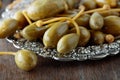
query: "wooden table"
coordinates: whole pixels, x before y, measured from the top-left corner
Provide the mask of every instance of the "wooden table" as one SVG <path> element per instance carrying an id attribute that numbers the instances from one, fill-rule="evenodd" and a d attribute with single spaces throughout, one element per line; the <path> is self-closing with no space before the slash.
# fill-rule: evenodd
<path id="1" fill-rule="evenodd" d="M 37 67 L 33 70 L 29 72 L 27 72 L 23 71 L 18 68 L 17 67 L 14 61 L 14 56 L 4 55 L 5 56 L 0 56 L 0 80 L 120 80 L 120 55 L 113 56 L 105 58 L 101 60 L 94 61 L 88 60 L 90 61 L 77 62 L 79 61 L 66 62 L 62 62 L 49 59 L 44 59 L 46 58 L 39 57 L 39 61 Z M 0 51 L 16 51 L 18 50 L 14 48 L 11 43 L 9 43 L 5 40 L 0 40 Z"/>

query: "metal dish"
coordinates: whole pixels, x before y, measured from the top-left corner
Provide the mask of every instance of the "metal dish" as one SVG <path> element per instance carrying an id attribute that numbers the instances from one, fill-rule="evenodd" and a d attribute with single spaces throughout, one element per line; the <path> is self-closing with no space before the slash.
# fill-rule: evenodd
<path id="1" fill-rule="evenodd" d="M 78 47 L 70 52 L 68 55 L 65 55 L 61 57 L 59 56 L 57 51 L 55 50 L 57 49 L 45 49 L 41 43 L 36 41 L 31 42 L 24 39 L 17 40 L 13 38 L 8 38 L 6 39 L 14 45 L 14 47 L 15 47 L 19 49 L 26 49 L 31 50 L 38 54 L 38 55 L 42 56 L 46 58 L 50 58 L 61 61 L 68 61 L 75 60 L 82 61 L 90 59 L 91 60 L 101 59 L 109 55 L 115 55 L 119 53 L 120 51 L 120 40 L 118 40 L 110 44 L 105 44 L 98 46 L 94 46 L 82 47 Z"/>
<path id="2" fill-rule="evenodd" d="M 80 47 L 78 47 L 70 52 L 70 54 L 62 56 L 62 57 L 59 56 L 57 51 L 55 50 L 57 49 L 45 49 L 42 44 L 42 43 L 35 41 L 31 42 L 24 39 L 16 40 L 15 38 L 9 37 L 8 39 L 7 37 L 7 41 L 8 41 L 14 45 L 14 47 L 21 49 L 28 49 L 33 51 L 39 55 L 44 57 L 46 58 L 50 58 L 61 61 L 69 61 L 73 60 L 82 61 L 90 59 L 91 60 L 101 59 L 107 56 L 111 55 L 115 55 L 119 53 L 120 51 L 120 40 L 116 40 L 116 41 L 110 44 L 105 44 L 97 46 Z M 34 0 L 21 0 L 23 1 L 19 3 L 14 6 L 13 9 L 6 8 L 4 12 L 2 14 L 2 18 L 4 19 L 10 17 L 12 17 L 17 10 L 23 9 Z"/>

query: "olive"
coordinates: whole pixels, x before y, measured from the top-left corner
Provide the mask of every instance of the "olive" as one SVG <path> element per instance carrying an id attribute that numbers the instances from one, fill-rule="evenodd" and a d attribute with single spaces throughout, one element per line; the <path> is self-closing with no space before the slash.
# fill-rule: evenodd
<path id="1" fill-rule="evenodd" d="M 26 26 L 21 32 L 22 37 L 23 37 L 28 40 L 33 41 L 31 40 L 35 40 L 39 38 L 43 35 L 47 28 L 46 26 L 37 27 L 35 24 L 33 24 Z"/>
<path id="2" fill-rule="evenodd" d="M 89 22 L 90 16 L 89 14 L 84 14 L 80 16 L 80 17 L 76 19 L 77 24 L 80 26 L 88 27 L 89 26 Z"/>
<path id="3" fill-rule="evenodd" d="M 64 35 L 59 41 L 57 45 L 57 51 L 62 55 L 69 53 L 70 51 L 77 47 L 79 41 L 79 37 L 76 33 L 72 33 L 70 34 Z"/>
<path id="4" fill-rule="evenodd" d="M 107 16 L 107 18 L 106 16 L 104 20 L 105 24 L 104 22 L 103 32 L 106 33 L 111 34 L 115 36 L 116 36 L 120 35 L 120 22 L 119 24 L 120 20 L 120 17 L 116 16 Z"/>
<path id="5" fill-rule="evenodd" d="M 117 7 L 117 0 L 95 0 L 98 6 L 101 7 L 105 4 L 107 4 L 111 6 L 112 7 Z"/>
<path id="6" fill-rule="evenodd" d="M 81 1 L 80 5 L 84 5 L 87 11 L 88 10 L 95 9 L 97 6 L 95 1 L 93 0 L 81 0 Z"/>
<path id="7" fill-rule="evenodd" d="M 45 47 L 49 47 L 52 48 L 56 47 L 58 41 L 65 33 L 66 35 L 66 33 L 68 30 L 68 26 L 67 22 L 58 22 L 54 23 L 49 29 L 47 29 L 43 36 L 43 42 L 45 46 Z"/>
<path id="8" fill-rule="evenodd" d="M 5 38 L 14 34 L 18 28 L 18 24 L 19 25 L 17 20 L 11 18 L 7 18 L 9 19 L 6 19 L 0 22 L 0 38 Z"/>
<path id="9" fill-rule="evenodd" d="M 28 24 L 27 20 L 26 19 L 22 13 L 22 11 L 18 11 L 14 14 L 13 18 L 17 20 L 18 22 L 19 20 L 19 28 L 22 29 Z"/>
<path id="10" fill-rule="evenodd" d="M 15 62 L 18 67 L 23 70 L 28 71 L 32 70 L 37 64 L 37 55 L 31 51 L 27 50 L 22 49 L 24 50 L 19 50 L 15 55 Z"/>
<path id="11" fill-rule="evenodd" d="M 92 14 L 90 18 L 89 25 L 90 23 L 90 28 L 94 30 L 99 30 L 103 27 L 104 23 L 104 18 L 97 12 L 96 12 Z"/>
<path id="12" fill-rule="evenodd" d="M 93 42 L 94 43 L 98 45 L 103 44 L 105 40 L 105 36 L 103 32 L 99 31 L 91 31 L 91 38 Z"/>
<path id="13" fill-rule="evenodd" d="M 75 5 L 74 1 L 75 2 L 77 1 L 75 0 L 64 0 L 66 1 L 62 0 L 64 1 L 58 0 L 51 0 L 53 1 L 49 0 L 37 0 L 35 1 L 28 7 L 27 12 L 28 15 L 31 19 L 35 21 L 41 19 L 53 16 L 60 12 L 65 10 L 65 3 L 67 3 L 68 7 L 71 7 Z"/>

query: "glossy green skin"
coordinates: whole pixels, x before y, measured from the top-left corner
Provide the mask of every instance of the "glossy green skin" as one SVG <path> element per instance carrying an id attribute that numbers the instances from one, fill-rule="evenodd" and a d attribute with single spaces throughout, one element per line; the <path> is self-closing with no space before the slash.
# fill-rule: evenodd
<path id="1" fill-rule="evenodd" d="M 91 38 L 93 42 L 94 43 L 98 45 L 103 44 L 105 40 L 105 36 L 103 32 L 99 31 L 91 31 Z"/>
<path id="2" fill-rule="evenodd" d="M 56 47 L 57 43 L 62 36 L 65 35 L 68 30 L 68 24 L 65 22 L 58 22 L 54 23 L 48 30 L 47 29 L 43 37 L 43 42 L 45 46 L 45 47 L 54 48 Z"/>
<path id="3" fill-rule="evenodd" d="M 0 23 L 0 38 L 5 38 L 14 34 L 18 28 L 19 23 L 18 22 L 17 20 L 10 18 L 8 19 L 6 19 L 1 22 Z"/>
<path id="4" fill-rule="evenodd" d="M 93 30 L 98 30 L 102 29 L 102 28 L 104 24 L 104 20 L 102 16 L 97 12 L 96 12 L 92 14 L 89 22 L 90 28 Z"/>
<path id="5" fill-rule="evenodd" d="M 69 9 L 73 9 L 76 5 L 78 2 L 79 4 L 79 0 L 64 0 L 67 4 L 69 8 Z"/>
<path id="6" fill-rule="evenodd" d="M 37 62 L 38 58 L 37 60 L 37 55 L 31 51 L 27 50 L 20 50 L 16 53 L 15 58 L 15 62 L 17 66 L 21 69 L 25 71 L 29 71 L 33 69 L 35 66 L 36 68 Z"/>
<path id="7" fill-rule="evenodd" d="M 59 4 L 57 2 L 58 0 L 50 1 L 52 0 L 35 0 L 37 1 L 33 1 L 35 2 L 33 3 L 28 7 L 27 12 L 28 16 L 33 20 L 35 21 L 41 19 L 52 16 L 57 13 L 64 10 L 64 5 L 61 5 L 63 4 L 59 1 Z M 57 8 L 58 5 L 62 7 L 59 7 Z"/>
<path id="8" fill-rule="evenodd" d="M 80 32 L 80 37 L 79 41 L 78 46 L 85 46 L 89 41 L 91 37 L 90 31 L 86 28 L 82 26 L 79 26 Z M 68 32 L 70 33 L 75 33 L 76 31 L 74 27 L 73 29 Z"/>
<path id="9" fill-rule="evenodd" d="M 78 46 L 84 46 L 89 42 L 91 35 L 89 30 L 84 27 L 80 26 L 79 29 L 80 27 L 80 37 L 79 41 Z"/>
<path id="10" fill-rule="evenodd" d="M 79 26 L 83 26 L 88 28 L 89 24 L 90 15 L 88 14 L 83 14 L 85 15 L 81 15 L 80 17 L 76 19 L 76 21 Z"/>
<path id="11" fill-rule="evenodd" d="M 19 20 L 19 28 L 22 29 L 28 24 L 28 23 L 23 14 L 22 15 L 22 11 L 18 11 L 14 14 L 13 18 L 17 20 L 18 22 Z"/>
<path id="12" fill-rule="evenodd" d="M 103 7 L 103 5 L 107 4 L 111 6 L 109 7 L 117 7 L 117 3 L 119 3 L 117 1 L 119 0 L 95 0 L 97 4 L 99 7 Z"/>
<path id="13" fill-rule="evenodd" d="M 64 35 L 59 41 L 57 45 L 57 51 L 58 51 L 60 55 L 68 54 L 69 52 L 77 47 L 79 40 L 79 35 L 76 34 L 76 33 L 72 33 L 70 34 Z"/>
<path id="14" fill-rule="evenodd" d="M 38 27 L 34 24 L 30 24 L 32 25 L 29 25 L 22 30 L 21 34 L 25 39 L 30 40 L 30 41 L 35 40 L 39 38 L 43 35 L 47 28 L 48 27 L 42 26 L 43 27 Z"/>
<path id="15" fill-rule="evenodd" d="M 120 35 L 120 17 L 116 16 L 108 16 L 107 18 L 106 16 L 104 20 L 105 22 L 103 29 L 104 33 L 112 34 L 112 35 L 116 36 Z"/>
<path id="16" fill-rule="evenodd" d="M 53 1 L 49 0 L 37 0 L 35 1 L 28 7 L 27 12 L 28 16 L 33 20 L 35 21 L 41 19 L 53 16 L 59 13 L 60 12 L 65 10 L 65 6 L 64 1 L 58 0 L 51 0 Z M 73 7 L 74 6 L 76 1 L 74 0 L 66 0 L 69 7 Z"/>
<path id="17" fill-rule="evenodd" d="M 119 12 L 112 12 L 114 11 L 110 12 L 102 13 L 100 14 L 104 17 L 111 16 L 120 16 Z"/>
<path id="18" fill-rule="evenodd" d="M 59 0 L 37 0 L 35 1 L 28 7 L 27 12 L 28 16 L 33 20 L 35 21 L 41 19 L 53 16 L 58 13 L 65 10 L 65 6 L 63 1 Z"/>
<path id="19" fill-rule="evenodd" d="M 86 10 L 88 10 L 95 9 L 97 6 L 96 2 L 93 0 L 81 0 L 80 6 L 81 4 L 85 6 Z"/>

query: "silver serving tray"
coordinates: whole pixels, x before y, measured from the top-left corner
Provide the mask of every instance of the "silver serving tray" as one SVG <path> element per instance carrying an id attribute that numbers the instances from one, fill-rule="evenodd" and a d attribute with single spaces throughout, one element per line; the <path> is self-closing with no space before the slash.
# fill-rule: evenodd
<path id="1" fill-rule="evenodd" d="M 114 55 L 118 54 L 120 51 L 120 40 L 116 40 L 115 42 L 108 44 L 98 45 L 83 47 L 78 47 L 70 52 L 68 55 L 65 55 L 61 57 L 60 55 L 59 57 L 59 54 L 56 49 L 46 49 L 44 48 L 42 43 L 35 41 L 33 41 L 31 42 L 24 39 L 20 39 L 18 40 L 12 37 L 7 38 L 5 39 L 14 45 L 13 46 L 19 49 L 26 49 L 34 51 L 36 53 L 41 56 L 46 58 L 50 58 L 61 61 L 67 61 L 78 60 L 76 61 L 92 60 L 101 59 L 107 56 Z M 6 8 L 4 12 L 2 14 L 2 19 L 5 19 L 9 17 L 12 17 L 17 10 L 23 9 L 34 0 L 21 0 L 23 1 L 19 3 L 15 6 L 14 7 L 14 8 L 10 10 L 9 8 Z"/>
<path id="2" fill-rule="evenodd" d="M 116 40 L 115 42 L 109 44 L 105 44 L 97 46 L 80 47 L 78 47 L 70 52 L 68 55 L 65 55 L 61 57 L 60 58 L 59 54 L 56 49 L 46 49 L 44 48 L 42 43 L 35 41 L 33 41 L 31 42 L 24 39 L 21 39 L 17 40 L 13 38 L 7 38 L 7 42 L 8 41 L 14 45 L 14 47 L 18 48 L 19 49 L 26 49 L 34 51 L 36 53 L 41 56 L 46 58 L 50 58 L 61 61 L 69 61 L 73 60 L 82 61 L 90 59 L 91 60 L 101 59 L 107 56 L 111 55 L 115 55 L 119 53 L 120 51 L 120 40 Z"/>

